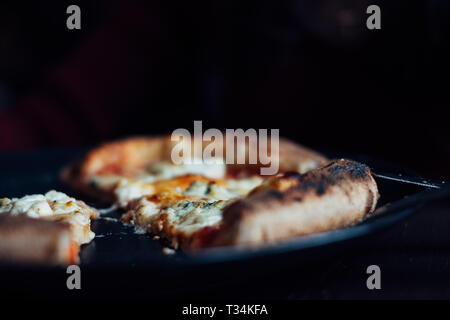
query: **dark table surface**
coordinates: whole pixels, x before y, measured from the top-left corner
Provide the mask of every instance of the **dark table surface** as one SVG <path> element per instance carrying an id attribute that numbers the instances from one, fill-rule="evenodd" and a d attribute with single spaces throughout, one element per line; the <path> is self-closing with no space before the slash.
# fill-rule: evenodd
<path id="1" fill-rule="evenodd" d="M 267 299 L 274 300 L 315 299 L 435 299 L 450 298 L 450 198 L 441 198 L 428 203 L 417 212 L 391 227 L 355 240 L 353 244 L 308 264 L 298 263 L 291 263 L 279 265 L 275 262 L 269 268 L 265 265 L 265 271 L 243 277 L 238 275 L 210 282 L 205 278 L 196 285 L 171 290 L 156 296 L 164 298 L 215 299 Z M 0 196 L 19 196 L 25 193 L 42 192 L 46 189 L 64 187 L 56 184 L 58 169 L 80 152 L 60 150 L 45 152 L 45 162 L 41 156 L 42 152 L 32 153 L 0 154 Z M 367 290 L 366 282 L 368 275 L 365 271 L 369 265 L 378 265 L 381 270 L 381 290 Z M 30 177 L 27 184 L 23 185 L 23 177 Z M 40 180 L 38 189 L 34 180 Z M 33 275 L 27 275 L 31 278 L 23 282 L 33 280 Z"/>

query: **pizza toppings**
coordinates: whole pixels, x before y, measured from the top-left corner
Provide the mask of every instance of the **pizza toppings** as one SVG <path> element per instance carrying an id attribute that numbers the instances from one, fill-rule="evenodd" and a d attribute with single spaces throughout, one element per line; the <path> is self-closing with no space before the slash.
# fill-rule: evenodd
<path id="1" fill-rule="evenodd" d="M 40 194 L 28 195 L 21 198 L 11 198 L 13 199 L 3 198 L 0 202 L 0 214 L 7 214 L 13 216 L 25 215 L 30 218 L 39 219 L 43 219 L 51 221 L 57 221 L 66 223 L 70 226 L 72 233 L 72 240 L 78 244 L 82 244 L 90 242 L 94 238 L 94 234 L 90 229 L 90 219 L 98 215 L 96 210 L 87 206 L 84 202 L 72 198 L 61 192 L 51 190 L 44 195 Z"/>
<path id="2" fill-rule="evenodd" d="M 215 180 L 199 175 L 188 174 L 186 175 L 169 179 L 158 180 L 153 182 L 147 182 L 140 179 L 121 179 L 114 188 L 114 193 L 118 203 L 123 207 L 129 202 L 134 199 L 136 199 L 145 195 L 149 195 L 165 191 L 181 193 L 189 187 L 193 182 L 198 181 L 214 182 Z"/>
<path id="3" fill-rule="evenodd" d="M 122 192 L 127 188 L 138 188 L 143 194 L 139 197 L 131 199 L 118 198 L 127 203 L 127 211 L 122 220 L 127 223 L 135 225 L 138 230 L 143 230 L 164 236 L 169 239 L 174 247 L 185 246 L 194 240 L 197 233 L 205 228 L 216 228 L 221 222 L 223 208 L 249 192 L 255 187 L 261 183 L 262 179 L 258 177 L 238 180 L 232 179 L 224 179 L 216 180 L 197 175 L 187 175 L 176 178 L 158 181 L 152 184 L 144 184 L 140 182 L 124 181 L 124 185 L 120 186 L 116 192 Z"/>
<path id="4" fill-rule="evenodd" d="M 171 242 L 172 246 L 176 248 L 181 245 L 185 246 L 191 241 L 196 232 L 205 227 L 209 227 L 218 225 L 222 218 L 222 209 L 234 200 L 217 200 L 176 194 L 170 195 L 166 193 L 156 194 L 157 195 L 143 197 L 132 202 L 129 207 L 129 211 L 123 216 L 123 221 L 135 225 L 137 229 L 144 229 L 145 231 L 164 236 Z"/>
<path id="5" fill-rule="evenodd" d="M 223 209 L 237 199 L 243 197 L 263 181 L 259 176 L 240 180 L 232 179 L 213 180 L 200 176 L 189 175 L 158 182 L 146 188 L 149 193 L 145 195 L 128 202 L 127 212 L 122 221 L 135 225 L 137 229 L 148 231 L 168 238 L 174 247 L 182 246 L 186 247 L 195 242 L 202 245 L 208 242 L 205 230 L 216 230 L 221 221 Z M 189 186 L 186 182 L 190 182 Z"/>
<path id="6" fill-rule="evenodd" d="M 224 178 L 226 171 L 226 167 L 224 162 L 211 161 L 193 158 L 191 161 L 182 164 L 176 165 L 166 161 L 150 165 L 148 169 L 150 174 L 157 179 L 167 179 L 188 174 L 193 174 L 202 175 L 208 178 L 217 179 Z"/>
<path id="7" fill-rule="evenodd" d="M 213 163 L 196 159 L 193 159 L 192 162 L 176 165 L 166 161 L 149 164 L 146 168 L 138 173 L 131 176 L 117 174 L 112 172 L 109 175 L 102 172 L 91 177 L 91 185 L 99 189 L 110 190 L 114 190 L 120 202 L 127 201 L 149 192 L 147 188 L 152 188 L 151 184 L 155 183 L 159 181 L 171 180 L 178 177 L 187 176 L 192 176 L 196 177 L 201 176 L 207 179 L 222 179 L 225 175 L 226 168 L 223 162 Z M 180 179 L 176 183 L 181 184 Z"/>
<path id="8" fill-rule="evenodd" d="M 254 177 L 243 179 L 212 179 L 201 175 L 187 174 L 187 175 L 175 177 L 170 179 L 159 180 L 151 183 L 145 182 L 139 179 L 123 179 L 118 182 L 114 189 L 115 198 L 120 206 L 125 207 L 131 201 L 146 195 L 150 195 L 165 192 L 170 192 L 181 193 L 193 196 L 199 196 L 223 200 L 234 198 L 245 195 L 264 180 L 260 177 Z"/>
<path id="9" fill-rule="evenodd" d="M 52 210 L 49 205 L 48 201 L 44 195 L 29 195 L 22 198 L 18 199 L 13 198 L 12 200 L 7 198 L 2 199 L 0 203 L 0 213 L 8 212 L 12 215 L 24 214 L 28 216 L 33 218 L 37 218 L 52 215 Z"/>
<path id="10" fill-rule="evenodd" d="M 210 181 L 209 182 L 203 181 L 195 181 L 185 190 L 184 194 L 193 196 L 204 197 L 220 200 L 227 200 L 245 196 L 252 190 L 259 185 L 263 180 L 259 177 L 254 177 L 252 178 L 242 179 L 238 180 L 232 179 L 227 179 L 220 182 Z"/>
<path id="11" fill-rule="evenodd" d="M 261 174 L 261 167 L 265 162 L 259 157 L 256 164 L 244 163 L 237 161 L 237 152 L 241 150 L 249 151 L 249 139 L 238 139 L 232 149 L 227 149 L 227 144 L 223 143 L 222 159 L 218 158 L 211 159 L 205 158 L 201 159 L 183 159 L 181 164 L 173 163 L 172 151 L 175 145 L 168 135 L 156 137 L 134 137 L 106 143 L 88 152 L 84 157 L 65 168 L 62 173 L 62 179 L 69 185 L 78 190 L 95 198 L 110 202 L 117 200 L 114 194 L 117 183 L 123 179 L 139 180 L 143 183 L 151 183 L 161 180 L 165 180 L 189 174 L 200 175 L 210 179 L 239 178 L 246 178 Z M 304 172 L 322 165 L 326 164 L 328 160 L 320 154 L 286 139 L 279 138 L 279 158 L 275 157 L 271 160 L 276 163 L 280 172 L 295 171 Z M 203 156 L 208 144 L 199 143 L 201 149 L 199 154 Z M 234 154 L 233 161 L 228 161 L 227 150 Z M 250 161 L 250 155 L 246 153 L 244 162 Z"/>

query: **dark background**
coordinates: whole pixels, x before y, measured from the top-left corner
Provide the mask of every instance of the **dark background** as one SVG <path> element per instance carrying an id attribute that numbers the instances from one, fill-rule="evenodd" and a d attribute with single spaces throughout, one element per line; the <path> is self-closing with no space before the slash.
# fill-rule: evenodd
<path id="1" fill-rule="evenodd" d="M 447 124 L 450 27 L 450 3 L 444 0 L 398 1 L 335 0 L 325 1 L 301 0 L 261 1 L 119 1 L 91 0 L 87 1 L 16 1 L 0 3 L 0 149 L 11 150 L 93 145 L 101 141 L 136 134 L 166 133 L 180 127 L 193 129 L 193 120 L 203 120 L 203 128 L 279 128 L 281 134 L 314 148 L 366 154 L 396 162 L 431 178 L 447 179 L 450 175 L 447 164 L 450 159 L 449 128 Z M 381 6 L 381 30 L 368 30 L 366 9 L 371 3 Z M 66 9 L 72 3 L 81 7 L 81 30 L 68 30 Z"/>
<path id="2" fill-rule="evenodd" d="M 58 168 L 74 157 L 73 152 L 106 140 L 137 134 L 166 133 L 180 127 L 192 129 L 194 120 L 203 120 L 204 128 L 279 128 L 281 134 L 313 148 L 327 150 L 331 153 L 368 154 L 416 170 L 426 177 L 448 180 L 450 155 L 448 122 L 450 54 L 450 2 L 445 0 L 397 1 L 336 0 L 332 1 L 295 0 L 285 1 L 202 0 L 196 1 L 24 1 L 0 2 L 0 164 L 0 190 L 12 195 L 44 191 L 56 184 Z M 257 269 L 264 275 L 248 277 L 252 272 L 236 271 L 236 278 L 224 279 L 222 284 L 214 285 L 203 275 L 198 286 L 163 292 L 151 290 L 154 279 L 146 277 L 145 287 L 129 292 L 128 298 L 148 296 L 207 299 L 434 299 L 449 298 L 449 197 L 425 205 L 418 213 L 387 230 L 350 243 L 348 249 L 340 250 L 312 265 L 302 265 L 303 252 L 287 257 L 284 264 L 270 256 Z M 65 271 L 45 275 L 25 269 L 17 281 L 9 272 L 0 272 L 1 285 L 10 284 L 14 290 L 0 290 L 0 296 L 12 297 L 12 292 L 30 289 L 32 298 L 64 290 Z M 365 285 L 366 267 L 375 263 L 382 268 L 382 290 L 368 291 Z M 79 4 L 82 14 L 82 30 L 68 30 L 66 9 L 69 4 Z M 382 29 L 371 31 L 365 27 L 369 3 L 381 6 Z M 107 279 L 103 281 L 122 293 L 109 292 L 109 297 L 124 298 L 123 289 Z M 37 291 L 31 291 L 35 280 L 41 280 Z M 55 148 L 59 150 L 40 152 L 29 151 Z M 86 289 L 82 293 L 95 294 Z"/>

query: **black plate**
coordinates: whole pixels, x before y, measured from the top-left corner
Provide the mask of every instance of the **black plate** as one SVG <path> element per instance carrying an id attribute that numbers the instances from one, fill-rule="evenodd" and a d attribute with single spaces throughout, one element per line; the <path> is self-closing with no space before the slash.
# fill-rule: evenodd
<path id="1" fill-rule="evenodd" d="M 96 235 L 95 239 L 81 249 L 81 267 L 89 281 L 91 292 L 104 292 L 112 293 L 116 289 L 127 287 L 135 289 L 144 285 L 143 278 L 160 294 L 196 284 L 209 285 L 218 281 L 234 281 L 240 278 L 267 272 L 273 268 L 294 267 L 313 263 L 342 249 L 358 246 L 362 241 L 356 239 L 384 228 L 406 217 L 416 211 L 427 198 L 437 193 L 425 187 L 393 181 L 377 179 L 379 189 L 381 196 L 374 216 L 357 225 L 339 230 L 294 239 L 279 244 L 263 246 L 257 249 L 239 248 L 227 248 L 209 249 L 195 253 L 178 252 L 172 255 L 165 255 L 161 249 L 167 245 L 161 240 L 154 240 L 151 234 L 136 234 L 132 228 L 123 225 L 117 220 L 122 212 L 116 211 L 94 221 L 92 227 Z M 60 184 L 58 177 L 58 170 L 81 152 L 71 150 L 51 151 L 2 155 L 0 159 L 0 182 L 0 195 L 10 197 L 33 193 L 43 193 L 52 188 L 75 194 Z M 25 273 L 29 275 L 31 270 L 38 270 L 39 277 L 27 278 L 25 287 L 31 288 L 43 285 L 47 288 L 47 292 L 54 292 L 52 285 L 60 289 L 65 282 L 66 273 L 60 268 L 40 268 L 24 266 L 3 266 L 1 274 L 6 277 L 0 281 L 18 290 Z M 352 158 L 366 163 L 378 173 L 400 173 L 403 177 L 412 176 L 411 172 L 406 172 L 386 162 L 354 155 Z M 128 277 L 115 277 L 125 273 Z M 111 277 L 116 280 L 111 284 Z M 121 283 L 119 278 L 126 278 Z"/>

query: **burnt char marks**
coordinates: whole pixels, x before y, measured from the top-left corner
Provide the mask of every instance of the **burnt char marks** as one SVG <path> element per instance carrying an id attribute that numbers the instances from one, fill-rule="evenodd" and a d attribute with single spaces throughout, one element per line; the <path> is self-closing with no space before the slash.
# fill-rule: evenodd
<path id="1" fill-rule="evenodd" d="M 280 177 L 274 178 L 277 180 L 273 184 L 274 188 L 258 194 L 258 200 L 264 202 L 269 202 L 273 201 L 280 202 L 299 202 L 304 199 L 304 195 L 313 192 L 320 197 L 327 193 L 329 188 L 340 184 L 345 181 L 349 182 L 368 182 L 371 180 L 369 167 L 363 164 L 349 160 L 340 159 L 332 161 L 324 167 L 310 171 L 304 174 L 300 174 L 295 172 L 289 172 L 284 174 Z M 291 184 L 287 189 L 280 189 L 280 186 L 287 185 L 281 182 L 295 179 L 296 182 Z M 251 198 L 257 197 L 255 193 Z"/>
<path id="2" fill-rule="evenodd" d="M 257 192 L 237 201 L 224 210 L 220 233 L 217 237 L 216 245 L 239 244 L 256 244 L 281 240 L 296 236 L 303 236 L 308 234 L 332 230 L 352 225 L 359 222 L 374 210 L 379 195 L 375 181 L 371 175 L 370 169 L 365 165 L 349 160 L 335 160 L 325 167 L 313 170 L 301 175 L 286 175 L 276 176 Z"/>
<path id="3" fill-rule="evenodd" d="M 330 174 L 338 179 L 342 179 L 343 175 L 344 177 L 348 176 L 353 180 L 362 180 L 366 179 L 369 174 L 370 176 L 370 168 L 364 164 L 355 161 L 340 159 L 342 160 L 333 160 L 330 164 L 326 169 L 330 172 Z"/>
<path id="4" fill-rule="evenodd" d="M 354 161 L 341 159 L 332 161 L 329 165 L 323 168 L 318 170 L 322 171 L 325 176 L 328 183 L 332 184 L 336 184 L 344 179 L 349 178 L 354 181 L 363 180 L 367 179 L 370 174 L 370 170 L 368 166 Z M 315 170 L 310 173 L 314 174 Z"/>
<path id="5" fill-rule="evenodd" d="M 242 214 L 251 214 L 263 210 L 268 210 L 292 203 L 298 203 L 304 201 L 308 201 L 309 196 L 322 197 L 327 194 L 332 187 L 342 185 L 342 190 L 347 194 L 353 182 L 357 184 L 361 183 L 369 185 L 372 179 L 369 167 L 363 164 L 354 161 L 341 159 L 332 161 L 331 163 L 324 167 L 310 171 L 302 175 L 293 173 L 285 174 L 275 179 L 296 179 L 298 183 L 291 186 L 287 189 L 283 190 L 272 189 L 259 193 L 251 194 L 246 198 L 237 201 L 230 205 L 224 212 L 224 219 L 239 219 Z M 369 192 L 366 207 L 367 212 L 371 211 L 375 199 L 372 191 Z"/>
<path id="6" fill-rule="evenodd" d="M 271 190 L 269 191 L 264 195 L 268 198 L 272 198 L 280 200 L 282 200 L 284 196 L 283 193 L 277 190 Z"/>
<path id="7" fill-rule="evenodd" d="M 326 181 L 325 181 L 319 177 L 318 179 L 306 179 L 301 182 L 298 186 L 296 186 L 290 190 L 288 190 L 287 194 L 291 193 L 296 195 L 292 198 L 298 197 L 297 195 L 300 191 L 300 193 L 305 193 L 314 190 L 317 195 L 319 196 L 323 195 L 326 191 L 327 189 L 327 185 Z M 316 178 L 318 177 L 313 177 Z"/>
<path id="8" fill-rule="evenodd" d="M 354 161 L 341 159 L 332 161 L 324 167 L 314 170 L 302 175 L 289 174 L 282 177 L 282 179 L 286 177 L 295 177 L 299 182 L 299 184 L 290 188 L 283 193 L 283 198 L 287 201 L 301 201 L 305 193 L 314 192 L 318 196 L 324 195 L 330 187 L 337 185 L 345 181 L 361 182 L 370 180 L 370 169 L 365 165 Z M 273 198 L 273 195 L 266 194 L 266 198 Z"/>
<path id="9" fill-rule="evenodd" d="M 290 171 L 285 173 L 284 172 L 283 177 L 288 178 L 294 178 L 298 180 L 301 180 L 302 178 L 302 174 L 298 173 L 299 172 Z"/>
<path id="10" fill-rule="evenodd" d="M 324 184 L 325 183 L 319 182 L 316 187 L 315 189 L 317 194 L 318 196 L 319 194 L 319 196 L 324 194 L 326 190 L 326 185 Z"/>

